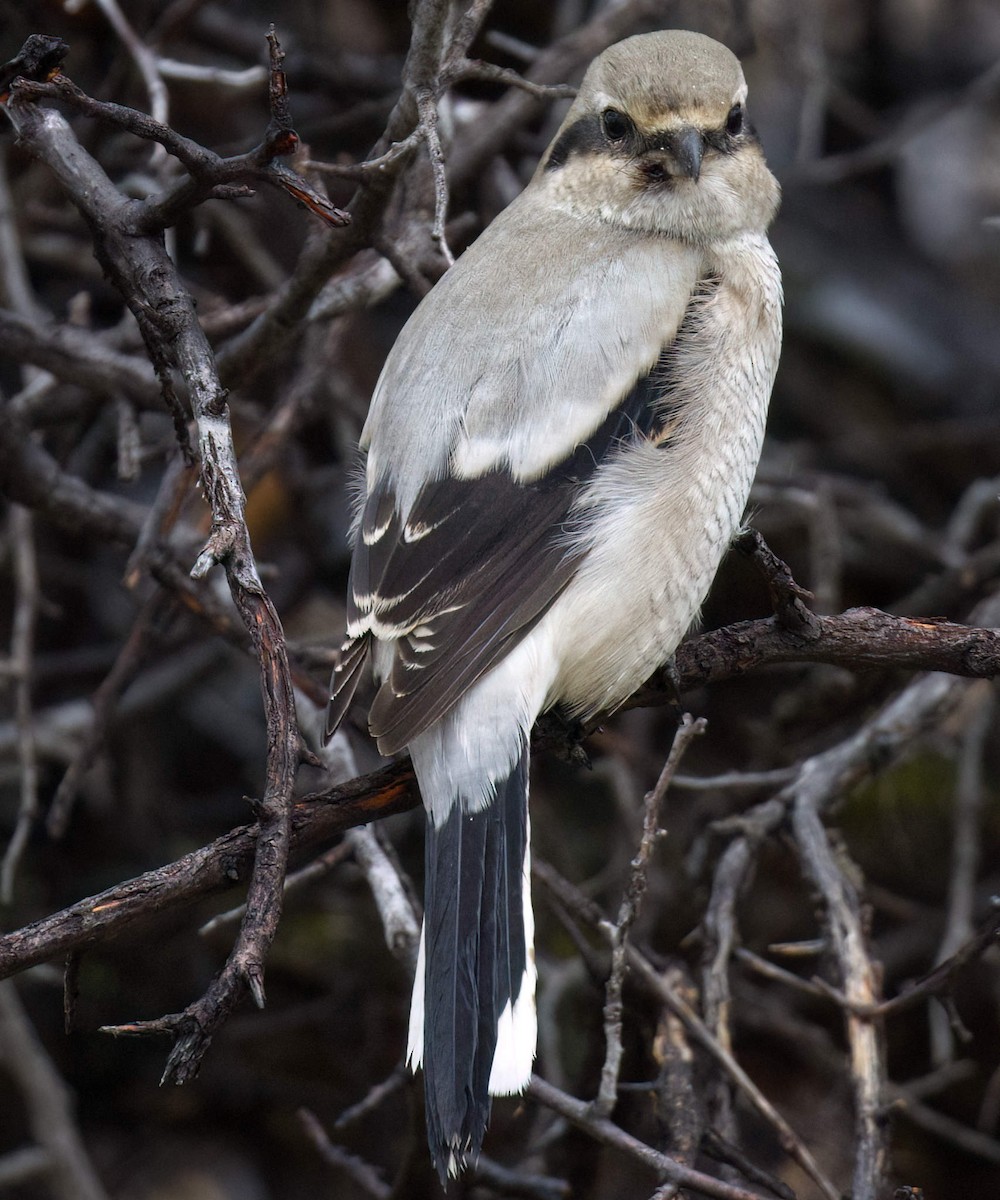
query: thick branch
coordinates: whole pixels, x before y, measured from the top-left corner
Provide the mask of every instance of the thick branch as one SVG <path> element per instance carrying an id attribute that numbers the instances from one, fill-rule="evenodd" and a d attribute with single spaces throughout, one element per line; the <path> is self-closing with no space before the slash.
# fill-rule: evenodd
<path id="1" fill-rule="evenodd" d="M 928 618 L 898 617 L 874 608 L 858 607 L 837 615 L 816 617 L 808 636 L 782 627 L 776 618 L 737 623 L 691 639 L 678 649 L 676 665 L 683 689 L 736 677 L 765 665 L 793 662 L 832 663 L 852 670 L 891 669 L 940 671 L 967 677 L 992 678 L 1000 674 L 1000 631 Z M 648 703 L 648 694 L 645 688 L 635 697 L 638 704 Z"/>

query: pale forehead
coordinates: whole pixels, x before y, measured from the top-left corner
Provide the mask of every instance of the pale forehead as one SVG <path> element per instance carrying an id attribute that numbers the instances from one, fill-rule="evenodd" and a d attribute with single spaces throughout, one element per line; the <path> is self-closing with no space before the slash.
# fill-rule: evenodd
<path id="1" fill-rule="evenodd" d="M 746 88 L 739 60 L 726 47 L 706 36 L 688 31 L 664 31 L 629 38 L 609 48 L 589 68 L 581 88 L 581 97 L 588 93 L 600 104 L 607 103 L 620 106 L 641 123 L 653 122 L 674 110 L 726 111 L 736 101 L 745 99 Z"/>

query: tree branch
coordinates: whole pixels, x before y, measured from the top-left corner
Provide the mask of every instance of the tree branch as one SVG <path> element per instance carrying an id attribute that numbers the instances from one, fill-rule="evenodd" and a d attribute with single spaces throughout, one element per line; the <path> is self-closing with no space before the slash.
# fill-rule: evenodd
<path id="1" fill-rule="evenodd" d="M 83 149 L 62 116 L 31 101 L 39 88 L 53 87 L 78 100 L 83 94 L 67 83 L 51 85 L 14 80 L 7 110 L 22 145 L 52 170 L 91 227 L 98 259 L 136 317 L 150 357 L 164 382 L 175 367 L 186 382 L 198 431 L 202 490 L 212 509 L 212 533 L 192 572 L 198 579 L 217 562 L 224 566 L 231 594 L 247 629 L 259 661 L 267 729 L 266 785 L 259 807 L 260 822 L 250 882 L 248 912 L 227 963 L 204 997 L 182 1013 L 148 1024 L 149 1031 L 170 1030 L 177 1038 L 164 1075 L 180 1082 L 194 1074 L 216 1031 L 248 988 L 259 1006 L 263 1004 L 263 960 L 277 927 L 290 834 L 289 809 L 299 750 L 291 677 L 280 622 L 258 576 L 244 516 L 245 505 L 226 404 L 209 345 L 197 318 L 194 305 L 159 237 L 145 226 L 142 205 L 124 198 L 93 158 Z M 131 127 L 150 120 L 125 109 Z"/>
<path id="2" fill-rule="evenodd" d="M 22 930 L 0 935 L 0 979 L 40 962 L 98 943 L 154 912 L 165 912 L 236 885 L 245 878 L 245 864 L 258 835 L 256 825 L 241 827 L 178 862 L 122 884 Z M 934 715 L 949 698 L 948 676 L 932 675 L 911 684 L 853 738 L 818 757 L 808 771 L 820 773 L 828 799 L 840 795 L 866 775 L 885 766 L 933 717 L 925 715 L 929 704 Z M 419 799 L 409 762 L 403 760 L 345 786 L 311 796 L 295 805 L 291 844 L 295 856 L 354 825 L 417 807 Z M 772 661 L 794 661 L 784 638 L 768 620 L 720 630 L 693 639 L 678 650 L 677 661 L 683 690 L 724 678 L 717 643 L 739 643 L 739 674 Z M 877 639 L 866 646 L 864 664 L 899 665 L 900 639 L 913 624 L 920 644 L 941 625 L 928 626 L 868 610 L 856 610 L 861 628 L 889 630 L 888 644 L 881 658 Z M 959 626 L 944 626 L 947 634 L 955 638 L 950 659 L 956 669 L 969 670 L 974 666 L 994 675 L 998 665 L 979 643 L 996 647 L 995 631 Z M 851 613 L 844 616 L 818 618 L 822 632 L 818 641 L 809 645 L 810 661 L 841 661 L 844 653 L 856 654 L 859 637 Z M 753 830 L 753 838 L 761 838 L 786 818 L 785 791 L 738 820 L 740 829 Z M 536 748 L 564 740 L 566 731 L 543 718 L 535 732 Z M 347 796 L 357 799 L 359 809 L 344 809 L 344 819 L 315 815 Z M 648 685 L 628 703 L 631 707 L 664 702 L 666 694 Z M 825 660 L 820 653 L 827 627 L 842 628 Z M 755 650 L 746 630 L 755 626 L 764 630 L 764 647 Z M 939 647 L 930 646 L 930 656 L 937 664 L 943 656 Z M 904 655 L 912 665 L 919 660 L 913 648 Z M 237 864 L 232 878 L 226 873 L 231 863 Z M 101 910 L 101 918 L 94 921 L 94 905 Z M 735 640 L 731 629 L 744 630 Z"/>

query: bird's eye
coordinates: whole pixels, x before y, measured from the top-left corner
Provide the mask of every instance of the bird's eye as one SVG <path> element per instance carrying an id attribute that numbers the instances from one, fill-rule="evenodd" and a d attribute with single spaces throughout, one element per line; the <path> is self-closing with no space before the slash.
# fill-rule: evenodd
<path id="1" fill-rule="evenodd" d="M 608 139 L 614 142 L 622 141 L 631 132 L 632 124 L 626 115 L 616 109 L 608 108 L 602 113 L 601 120 L 603 130 Z"/>
<path id="2" fill-rule="evenodd" d="M 731 136 L 736 136 L 743 132 L 745 120 L 745 113 L 742 104 L 735 104 L 731 109 L 726 120 L 726 132 Z"/>

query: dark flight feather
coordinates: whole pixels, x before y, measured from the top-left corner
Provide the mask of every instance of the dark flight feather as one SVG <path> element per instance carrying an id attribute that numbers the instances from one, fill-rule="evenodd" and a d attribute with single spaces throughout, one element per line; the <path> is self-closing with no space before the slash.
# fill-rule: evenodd
<path id="1" fill-rule="evenodd" d="M 325 736 L 328 741 L 345 716 L 355 693 L 370 649 L 371 634 L 365 634 L 358 638 L 348 640 L 341 648 L 341 658 L 332 675 L 330 690 L 331 694 L 327 708 Z"/>

